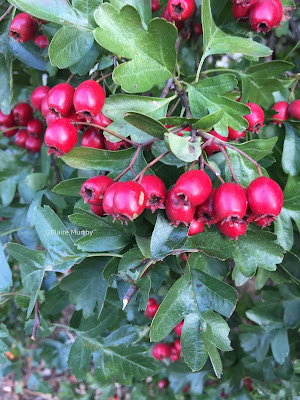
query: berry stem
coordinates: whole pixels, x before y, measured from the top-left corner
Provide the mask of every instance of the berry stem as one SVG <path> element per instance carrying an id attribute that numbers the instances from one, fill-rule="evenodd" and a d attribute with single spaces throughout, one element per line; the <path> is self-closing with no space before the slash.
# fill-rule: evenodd
<path id="1" fill-rule="evenodd" d="M 74 74 L 71 74 L 67 80 L 66 82 L 68 85 L 74 76 Z"/>
<path id="2" fill-rule="evenodd" d="M 159 156 L 156 158 L 151 162 L 136 176 L 134 180 L 137 181 L 137 180 L 141 181 L 144 175 L 149 168 L 150 168 L 159 161 L 166 155 L 169 153 L 169 150 L 163 153 Z"/>
<path id="3" fill-rule="evenodd" d="M 139 146 L 136 151 L 130 163 L 127 168 L 117 176 L 114 180 L 115 182 L 117 181 L 130 170 L 136 175 L 133 169 L 133 166 L 135 162 L 143 147 L 141 146 Z"/>
<path id="4" fill-rule="evenodd" d="M 225 182 L 218 172 L 207 162 L 206 162 L 203 157 L 203 164 L 211 170 L 217 177 L 221 182 L 223 185 Z"/>
<path id="5" fill-rule="evenodd" d="M 288 99 L 288 102 L 290 102 L 292 98 L 294 92 L 298 84 L 300 77 L 299 73 L 298 75 L 293 86 L 291 90 L 291 92 Z"/>
<path id="6" fill-rule="evenodd" d="M 80 122 L 80 125 L 84 125 L 94 127 L 96 128 L 104 131 L 107 132 L 112 135 L 119 138 L 121 140 L 123 140 L 131 144 L 132 146 L 137 147 L 139 146 L 139 144 L 134 142 L 129 139 L 122 136 L 110 130 L 109 130 L 105 127 L 103 127 L 99 125 L 93 123 L 85 122 Z"/>
<path id="7" fill-rule="evenodd" d="M 18 126 L 13 126 L 15 127 L 11 127 L 4 130 L 1 130 L 1 133 L 3 133 L 16 129 L 26 129 L 26 127 Z"/>
<path id="8" fill-rule="evenodd" d="M 173 78 L 169 78 L 166 82 L 165 86 L 162 92 L 160 97 L 162 98 L 166 98 L 173 85 L 174 85 Z"/>
<path id="9" fill-rule="evenodd" d="M 0 22 L 10 13 L 13 7 L 13 5 L 10 5 L 6 11 L 2 14 L 0 18 Z"/>
<path id="10" fill-rule="evenodd" d="M 112 76 L 113 72 L 112 72 L 108 74 L 103 76 L 97 80 L 95 81 L 98 83 L 111 76 Z"/>
<path id="11" fill-rule="evenodd" d="M 224 147 L 222 146 L 220 146 L 221 151 L 223 154 L 229 167 L 232 177 L 236 184 L 240 185 L 238 179 L 237 179 L 231 163 L 227 153 Z"/>
<path id="12" fill-rule="evenodd" d="M 174 80 L 176 89 L 176 91 L 180 99 L 182 104 L 186 111 L 186 114 L 187 118 L 193 118 L 190 107 L 189 101 L 185 91 L 181 84 L 179 87 L 179 82 Z"/>

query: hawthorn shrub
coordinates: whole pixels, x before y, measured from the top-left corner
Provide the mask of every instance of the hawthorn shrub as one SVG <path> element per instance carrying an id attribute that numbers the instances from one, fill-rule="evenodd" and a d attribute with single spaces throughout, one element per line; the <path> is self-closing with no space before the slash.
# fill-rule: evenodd
<path id="1" fill-rule="evenodd" d="M 0 346 L 0 378 L 14 377 L 14 391 L 26 399 L 32 393 L 55 395 L 58 399 L 180 399 L 297 399 L 300 392 L 299 327 L 300 323 L 299 256 L 300 199 L 299 74 L 299 12 L 291 0 L 159 0 L 71 0 L 15 0 L 1 3 L 0 34 L 1 53 L 0 64 L 0 156 L 0 299 L 1 305 Z"/>

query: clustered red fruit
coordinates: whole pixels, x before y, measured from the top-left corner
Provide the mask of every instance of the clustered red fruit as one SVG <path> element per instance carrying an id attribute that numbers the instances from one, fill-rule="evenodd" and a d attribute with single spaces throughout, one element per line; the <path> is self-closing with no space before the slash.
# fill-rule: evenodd
<path id="1" fill-rule="evenodd" d="M 39 24 L 46 24 L 48 21 L 39 20 L 24 12 L 15 16 L 12 21 L 10 25 L 9 32 L 9 36 L 13 38 L 18 42 L 23 43 L 33 41 L 42 49 L 43 49 L 49 45 L 48 38 L 44 35 L 38 35 L 39 28 Z"/>
<path id="2" fill-rule="evenodd" d="M 252 29 L 257 32 L 261 32 L 265 33 L 278 26 L 282 20 L 283 14 L 283 8 L 280 0 L 233 0 L 232 10 L 234 18 L 238 21 L 247 22 L 249 21 L 249 23 Z"/>
<path id="3" fill-rule="evenodd" d="M 161 17 L 169 22 L 174 22 L 178 30 L 182 29 L 185 21 L 192 17 L 196 9 L 196 5 L 194 0 L 169 0 L 167 6 L 163 11 Z M 192 24 L 193 30 L 195 37 L 201 36 L 203 32 L 202 25 L 196 22 L 196 23 Z M 160 9 L 159 0 L 152 0 L 152 11 L 155 12 Z M 190 28 L 188 28 L 184 38 L 189 39 L 191 32 Z"/>
<path id="4" fill-rule="evenodd" d="M 147 305 L 145 312 L 146 317 L 150 319 L 153 319 L 159 307 L 159 305 L 154 298 L 149 297 Z"/>
<path id="5" fill-rule="evenodd" d="M 151 2 L 152 12 L 156 12 L 159 11 L 160 7 L 159 0 L 152 0 Z"/>

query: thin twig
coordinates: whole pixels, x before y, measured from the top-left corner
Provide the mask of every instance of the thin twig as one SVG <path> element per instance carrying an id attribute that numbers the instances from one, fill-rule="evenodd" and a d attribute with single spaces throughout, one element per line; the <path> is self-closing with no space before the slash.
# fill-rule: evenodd
<path id="1" fill-rule="evenodd" d="M 68 85 L 74 76 L 74 74 L 71 74 L 66 82 Z"/>
<path id="2" fill-rule="evenodd" d="M 0 18 L 0 22 L 10 13 L 13 7 L 13 5 L 10 5 L 8 8 Z"/>
<path id="3" fill-rule="evenodd" d="M 291 92 L 288 99 L 288 102 L 290 102 L 292 98 L 294 92 L 298 84 L 300 76 L 298 75 L 293 86 L 291 90 Z"/>
<path id="4" fill-rule="evenodd" d="M 179 87 L 177 83 L 175 82 L 176 91 L 178 95 L 180 98 L 182 104 L 186 111 L 186 114 L 187 118 L 193 118 L 191 111 L 189 102 L 188 98 L 184 89 Z"/>
<path id="5" fill-rule="evenodd" d="M 211 170 L 217 177 L 221 182 L 223 185 L 225 182 L 218 172 L 207 162 L 206 162 L 203 157 L 203 164 Z"/>
<path id="6" fill-rule="evenodd" d="M 177 100 L 173 105 L 170 110 L 167 114 L 167 117 L 171 117 L 174 112 L 179 104 L 181 100 L 180 99 L 179 97 Z"/>
<path id="7" fill-rule="evenodd" d="M 123 140 L 131 144 L 132 146 L 137 147 L 139 146 L 139 144 L 134 142 L 129 139 L 118 134 L 110 130 L 105 127 L 92 123 L 84 122 L 80 122 L 81 125 L 91 126 L 109 133 L 110 134 L 116 137 L 120 138 L 120 140 Z"/>
<path id="8" fill-rule="evenodd" d="M 141 146 L 139 146 L 136 151 L 128 167 L 124 169 L 124 171 L 119 174 L 114 180 L 117 181 L 130 170 L 134 172 L 135 176 L 136 175 L 133 169 L 133 166 L 135 162 L 143 147 Z"/>
<path id="9" fill-rule="evenodd" d="M 166 98 L 169 92 L 174 84 L 173 82 L 173 78 L 169 78 L 166 82 L 165 86 L 162 92 L 160 97 L 162 98 Z"/>
<path id="10" fill-rule="evenodd" d="M 95 81 L 98 83 L 111 76 L 112 76 L 113 72 L 112 72 L 108 74 L 104 76 L 103 76 L 97 80 Z"/>
<path id="11" fill-rule="evenodd" d="M 169 153 L 169 150 L 163 153 L 159 156 L 156 158 L 151 162 L 136 176 L 135 180 L 137 180 L 141 181 L 141 180 L 148 169 L 150 168 L 159 161 L 166 155 Z"/>

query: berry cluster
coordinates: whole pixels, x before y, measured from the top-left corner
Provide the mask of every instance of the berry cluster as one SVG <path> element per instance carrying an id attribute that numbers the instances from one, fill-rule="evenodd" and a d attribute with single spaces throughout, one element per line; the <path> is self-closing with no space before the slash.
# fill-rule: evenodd
<path id="1" fill-rule="evenodd" d="M 274 110 L 278 113 L 274 115 L 270 118 L 273 120 L 274 124 L 278 124 L 280 125 L 285 121 L 291 118 L 295 120 L 300 120 L 300 101 L 299 99 L 294 101 L 290 104 L 288 102 L 284 101 L 277 102 L 272 108 Z"/>
<path id="2" fill-rule="evenodd" d="M 257 32 L 261 32 L 265 33 L 278 26 L 282 20 L 283 14 L 283 8 L 280 0 L 233 0 L 232 10 L 234 18 L 238 21 L 244 22 L 248 22 L 253 30 Z"/>
<path id="3" fill-rule="evenodd" d="M 23 12 L 14 17 L 11 23 L 9 30 L 9 36 L 13 38 L 18 42 L 23 43 L 33 40 L 41 49 L 45 49 L 49 45 L 49 41 L 45 35 L 38 35 L 39 28 L 39 24 L 44 24 L 48 22 L 39 20 L 30 16 L 29 14 Z"/>

